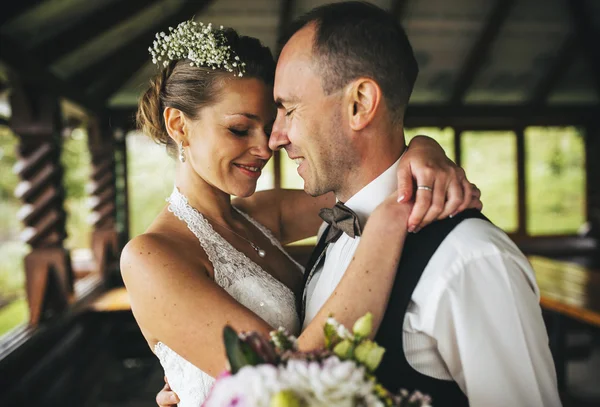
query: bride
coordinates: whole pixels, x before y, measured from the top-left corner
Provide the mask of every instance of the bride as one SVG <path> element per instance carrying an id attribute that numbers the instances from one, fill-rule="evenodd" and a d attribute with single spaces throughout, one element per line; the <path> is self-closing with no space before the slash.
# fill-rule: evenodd
<path id="1" fill-rule="evenodd" d="M 235 32 L 187 22 L 166 34 L 158 35 L 152 51 L 154 61 L 164 66 L 140 101 L 137 123 L 145 133 L 177 157 L 175 186 L 167 204 L 145 232 L 128 243 L 121 257 L 122 276 L 130 296 L 133 313 L 148 344 L 160 360 L 171 387 L 180 398 L 180 406 L 199 406 L 205 398 L 216 376 L 225 369 L 226 363 L 222 339 L 223 327 L 228 324 L 238 331 L 257 331 L 265 335 L 279 326 L 298 336 L 301 349 L 314 349 L 323 345 L 322 325 L 331 313 L 342 323 L 350 324 L 368 311 L 373 313 L 375 330 L 383 317 L 405 236 L 412 203 L 399 203 L 393 195 L 379 206 L 365 227 L 355 259 L 348 268 L 335 293 L 301 334 L 296 302 L 302 291 L 303 269 L 281 245 L 315 235 L 322 221 L 318 214 L 320 208 L 333 206 L 336 198 L 331 194 L 314 198 L 301 191 L 277 189 L 255 193 L 257 180 L 272 153 L 267 146 L 276 111 L 272 96 L 275 63 L 269 50 L 256 39 L 238 36 Z M 399 176 L 409 176 L 426 167 L 435 169 L 436 187 L 449 194 L 446 214 L 471 203 L 473 197 L 454 199 L 448 186 L 458 182 L 454 165 L 450 164 L 438 144 L 426 138 L 417 138 L 411 143 L 400 165 Z M 420 225 L 425 212 L 416 215 L 415 225 Z M 472 204 L 478 205 L 477 195 Z"/>

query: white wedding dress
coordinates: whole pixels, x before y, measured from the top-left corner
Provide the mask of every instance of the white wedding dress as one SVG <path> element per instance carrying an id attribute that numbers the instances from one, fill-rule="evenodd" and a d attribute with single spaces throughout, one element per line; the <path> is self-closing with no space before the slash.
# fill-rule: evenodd
<path id="1" fill-rule="evenodd" d="M 186 224 L 198 239 L 214 268 L 214 278 L 216 283 L 224 289 L 235 299 L 263 319 L 274 328 L 285 327 L 291 334 L 298 335 L 300 327 L 294 294 L 290 289 L 272 276 L 245 255 L 236 249 L 215 231 L 209 223 L 197 210 L 190 206 L 186 198 L 175 188 L 168 200 L 170 211 Z M 180 399 L 179 407 L 200 407 L 206 397 L 214 382 L 213 378 L 186 360 L 161 341 L 155 345 L 154 352 L 159 359 L 172 389 L 176 392 Z M 290 257 L 269 230 L 244 213 L 237 210 L 268 237 L 272 244 L 288 256 L 293 263 L 302 271 L 301 266 Z"/>

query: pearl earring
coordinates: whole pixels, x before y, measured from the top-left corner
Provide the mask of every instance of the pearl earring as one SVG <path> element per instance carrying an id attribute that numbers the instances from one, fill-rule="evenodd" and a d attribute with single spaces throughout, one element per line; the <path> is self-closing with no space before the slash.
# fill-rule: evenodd
<path id="1" fill-rule="evenodd" d="M 178 157 L 180 162 L 183 163 L 187 160 L 186 159 L 183 145 L 183 141 L 180 141 L 179 146 L 179 157 Z"/>

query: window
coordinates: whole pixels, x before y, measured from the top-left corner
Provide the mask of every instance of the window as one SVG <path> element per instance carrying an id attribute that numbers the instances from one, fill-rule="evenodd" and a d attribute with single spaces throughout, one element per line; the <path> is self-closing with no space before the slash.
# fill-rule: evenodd
<path id="1" fill-rule="evenodd" d="M 16 149 L 18 141 L 12 132 L 6 127 L 0 125 L 0 171 L 1 175 L 0 180 L 0 337 L 20 324 L 27 322 L 28 316 L 28 309 L 25 288 L 24 258 L 29 250 L 28 246 L 20 241 L 19 236 L 22 226 L 17 217 L 17 213 L 21 206 L 21 202 L 14 197 L 14 191 L 19 180 L 12 170 L 16 160 Z"/>
<path id="2" fill-rule="evenodd" d="M 130 223 L 130 239 L 144 232 L 154 219 L 165 206 L 165 200 L 173 191 L 175 176 L 175 166 L 174 159 L 167 155 L 164 145 L 159 145 L 140 132 L 132 132 L 127 135 L 127 161 Z"/>
<path id="3" fill-rule="evenodd" d="M 285 189 L 304 189 L 304 181 L 299 175 L 297 171 L 298 167 L 294 161 L 289 158 L 286 151 L 281 149 L 277 154 L 280 154 L 281 172 L 281 187 Z"/>
<path id="4" fill-rule="evenodd" d="M 482 192 L 482 200 L 484 204 L 483 213 L 498 226 L 508 232 L 515 232 L 518 228 L 517 172 L 517 161 L 516 136 L 514 132 L 466 131 L 461 134 L 462 164 L 470 181 L 476 184 Z"/>
<path id="5" fill-rule="evenodd" d="M 256 191 L 266 190 L 273 189 L 275 185 L 274 162 L 274 156 L 268 161 L 267 165 L 263 168 L 262 173 L 257 183 Z M 277 155 L 277 152 L 273 153 Z"/>
<path id="6" fill-rule="evenodd" d="M 585 184 L 586 180 L 585 171 L 585 146 L 582 134 L 575 127 L 554 128 L 528 127 L 525 132 L 525 152 L 527 220 L 527 231 L 529 235 L 568 234 L 576 233 L 585 221 Z"/>
<path id="7" fill-rule="evenodd" d="M 448 127 L 442 128 L 433 128 L 424 127 L 420 128 L 405 129 L 405 138 L 407 145 L 416 135 L 426 135 L 436 140 L 442 147 L 449 158 L 456 161 L 456 154 L 454 144 L 455 133 L 453 128 Z"/>

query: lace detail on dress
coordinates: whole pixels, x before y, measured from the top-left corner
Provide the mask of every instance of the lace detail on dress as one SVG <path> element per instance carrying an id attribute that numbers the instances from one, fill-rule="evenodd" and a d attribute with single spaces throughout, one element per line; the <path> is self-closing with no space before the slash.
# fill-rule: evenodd
<path id="1" fill-rule="evenodd" d="M 290 333 L 298 335 L 300 327 L 296 307 L 295 296 L 289 288 L 269 274 L 244 254 L 236 249 L 213 229 L 212 225 L 194 208 L 188 203 L 187 198 L 175 188 L 169 199 L 169 210 L 178 218 L 186 223 L 190 231 L 197 237 L 213 266 L 215 282 L 229 293 L 232 297 L 252 311 L 273 327 L 285 327 Z M 215 380 L 183 358 L 163 343 L 159 341 L 154 350 L 162 365 L 172 388 L 180 397 L 180 407 L 200 406 Z M 268 237 L 272 244 L 289 256 L 270 231 L 243 212 L 237 211 Z M 294 261 L 301 270 L 303 268 Z"/>

